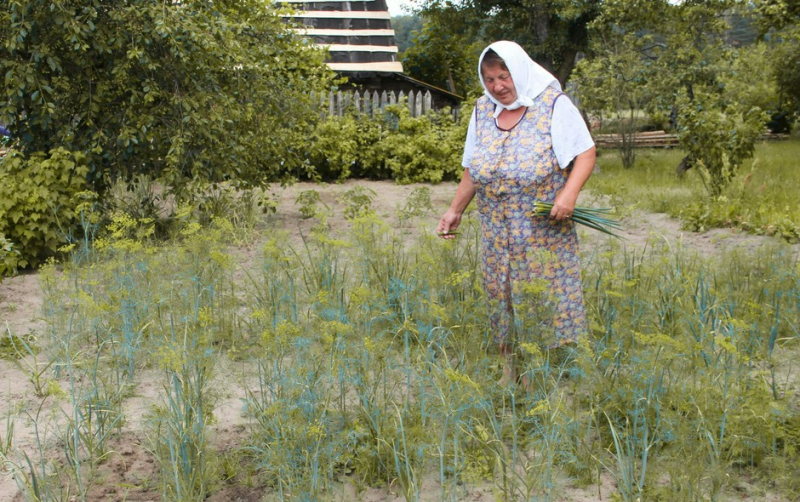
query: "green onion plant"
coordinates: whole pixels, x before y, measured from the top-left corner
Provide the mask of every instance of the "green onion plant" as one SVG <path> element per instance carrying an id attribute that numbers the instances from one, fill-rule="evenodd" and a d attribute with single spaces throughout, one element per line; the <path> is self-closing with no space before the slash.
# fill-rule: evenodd
<path id="1" fill-rule="evenodd" d="M 624 229 L 618 221 L 609 217 L 613 210 L 609 208 L 591 208 L 576 206 L 570 219 L 575 222 L 609 235 L 619 238 L 622 238 L 615 232 Z M 549 217 L 553 207 L 553 202 L 536 201 L 534 204 L 534 215 L 543 216 Z"/>

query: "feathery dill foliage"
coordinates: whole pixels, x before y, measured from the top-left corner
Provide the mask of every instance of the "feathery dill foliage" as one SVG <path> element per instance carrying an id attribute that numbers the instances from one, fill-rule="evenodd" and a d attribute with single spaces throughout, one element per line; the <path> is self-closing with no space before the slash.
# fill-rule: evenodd
<path id="1" fill-rule="evenodd" d="M 27 495 L 51 499 L 67 491 L 89 501 L 102 489 L 105 459 L 113 457 L 114 441 L 138 436 L 155 459 L 158 483 L 148 488 L 168 500 L 197 500 L 233 484 L 256 491 L 269 500 L 339 500 L 353 489 L 391 486 L 408 500 L 420 500 L 422 480 L 436 479 L 436 500 L 463 500 L 477 487 L 492 486 L 502 500 L 557 500 L 568 484 L 592 487 L 604 471 L 617 479 L 619 500 L 712 500 L 733 489 L 744 476 L 791 498 L 800 495 L 800 413 L 789 383 L 795 379 L 800 321 L 800 267 L 783 246 L 760 249 L 758 261 L 742 253 L 707 259 L 657 242 L 632 251 L 611 238 L 584 258 L 584 283 L 592 334 L 576 347 L 546 350 L 547 289 L 534 284 L 519 293 L 525 299 L 516 322 L 515 361 L 527 384 L 510 389 L 498 385 L 503 366 L 489 331 L 478 263 L 478 231 L 474 217 L 467 216 L 457 240 L 444 241 L 431 234 L 412 235 L 414 216 L 394 228 L 365 206 L 349 213 L 351 230 L 336 236 L 327 228 L 325 211 L 315 211 L 317 225 L 299 246 L 273 232 L 252 265 L 238 270 L 235 250 L 227 248 L 233 226 L 217 219 L 206 229 L 187 220 L 171 242 L 156 243 L 127 221 L 128 231 L 106 236 L 58 275 L 52 267 L 43 272 L 48 326 L 41 353 L 55 362 L 47 377 L 65 389 L 65 410 L 85 410 L 67 425 L 38 416 L 39 430 L 54 430 L 72 442 L 63 459 L 44 455 L 29 462 L 4 447 L 2 457 Z M 223 394 L 243 399 L 246 425 L 235 442 L 215 442 L 217 408 Z M 142 391 L 143 372 L 161 373 L 160 389 L 141 424 L 126 422 L 119 412 Z M 84 419 L 97 395 L 108 402 L 102 434 Z"/>

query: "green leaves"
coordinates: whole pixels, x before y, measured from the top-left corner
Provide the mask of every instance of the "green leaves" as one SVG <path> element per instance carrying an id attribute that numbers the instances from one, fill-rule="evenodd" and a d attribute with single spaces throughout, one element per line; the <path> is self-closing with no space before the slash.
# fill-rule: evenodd
<path id="1" fill-rule="evenodd" d="M 414 183 L 423 182 L 438 183 L 445 180 L 456 180 L 463 170 L 460 164 L 463 147 L 463 138 L 466 134 L 465 127 L 453 122 L 448 109 L 436 114 L 425 115 L 413 118 L 405 106 L 390 107 L 390 112 L 397 115 L 397 128 L 375 147 L 378 158 L 383 158 L 391 173 L 391 178 L 400 183 Z"/>
<path id="2" fill-rule="evenodd" d="M 764 129 L 767 107 L 776 106 L 775 86 L 764 75 L 769 73 L 765 65 L 766 53 L 763 47 L 737 49 L 725 43 L 726 15 L 742 3 L 735 0 L 721 0 L 710 2 L 624 2 L 620 0 L 605 0 L 601 14 L 592 25 L 593 56 L 579 63 L 577 73 L 581 102 L 590 112 L 615 120 L 623 137 L 622 161 L 627 168 L 634 164 L 635 152 L 626 141 L 639 127 L 635 117 L 645 111 L 653 124 L 674 129 L 687 156 L 685 162 L 705 173 L 706 186 L 712 196 L 717 196 L 742 163 L 753 156 L 755 142 Z"/>
<path id="3" fill-rule="evenodd" d="M 300 146 L 318 117 L 316 103 L 311 100 L 312 91 L 326 90 L 332 75 L 323 63 L 323 56 L 289 31 L 269 3 L 255 0 L 162 2 L 157 0 L 53 1 L 22 0 L 5 3 L 0 15 L 0 72 L 4 79 L 4 91 L 0 96 L 0 121 L 11 129 L 17 151 L 4 159 L 0 191 L 0 232 L 18 254 L 7 250 L 0 257 L 0 272 L 36 265 L 55 252 L 76 221 L 71 195 L 86 188 L 86 181 L 101 193 L 119 179 L 130 181 L 142 174 L 159 178 L 168 189 L 179 194 L 194 182 L 236 181 L 241 185 L 254 185 L 281 178 L 305 164 Z"/>
<path id="4" fill-rule="evenodd" d="M 288 30 L 269 3 L 253 0 L 165 3 L 153 0 L 90 2 L 41 2 L 25 0 L 9 4 L 0 17 L 0 62 L 6 91 L 0 98 L 0 122 L 9 124 L 23 156 L 60 147 L 88 153 L 89 179 L 100 191 L 116 178 L 130 179 L 141 173 L 162 176 L 172 189 L 179 191 L 186 182 L 195 178 L 214 181 L 236 178 L 249 184 L 279 178 L 286 166 L 300 165 L 302 159 L 286 154 L 301 140 L 308 126 L 316 120 L 315 104 L 310 101 L 310 92 L 325 88 L 330 77 L 319 51 L 312 50 Z"/>
<path id="5" fill-rule="evenodd" d="M 426 19 L 421 29 L 416 31 L 413 36 L 413 44 L 402 53 L 404 71 L 415 78 L 462 96 L 480 88 L 476 70 L 478 57 L 485 44 L 481 38 L 470 31 L 475 29 L 475 25 L 470 26 L 470 16 L 468 12 L 430 7 L 425 13 Z"/>
<path id="6" fill-rule="evenodd" d="M 723 104 L 720 94 L 700 88 L 695 88 L 692 98 L 682 94 L 677 103 L 681 112 L 678 118 L 678 137 L 681 145 L 698 168 L 709 194 L 713 197 L 718 196 L 726 185 L 732 180 L 741 164 L 754 155 L 756 140 L 763 134 L 766 115 L 758 108 L 754 108 L 737 103 Z"/>
<path id="7" fill-rule="evenodd" d="M 16 269 L 38 265 L 47 257 L 53 255 L 59 246 L 64 243 L 77 217 L 76 208 L 79 202 L 73 196 L 85 189 L 87 168 L 85 155 L 58 148 L 46 154 L 39 152 L 26 159 L 18 152 L 9 152 L 0 165 L 0 243 L 4 248 L 4 252 L 0 252 L 0 275 L 14 273 Z"/>
<path id="8" fill-rule="evenodd" d="M 448 110 L 412 118 L 406 104 L 388 106 L 385 114 L 372 117 L 366 114 L 347 114 L 341 117 L 334 116 L 320 122 L 311 136 L 310 146 L 306 153 L 308 162 L 302 175 L 310 178 L 335 179 L 343 180 L 349 177 L 365 177 L 375 179 L 393 179 L 399 183 L 438 182 L 457 179 L 462 170 L 460 163 L 468 116 L 456 123 Z"/>

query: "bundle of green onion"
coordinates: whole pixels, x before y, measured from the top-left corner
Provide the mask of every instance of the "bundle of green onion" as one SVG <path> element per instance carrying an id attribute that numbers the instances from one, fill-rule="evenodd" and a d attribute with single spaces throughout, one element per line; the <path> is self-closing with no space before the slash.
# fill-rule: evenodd
<path id="1" fill-rule="evenodd" d="M 599 231 L 615 237 L 622 238 L 612 230 L 622 230 L 622 227 L 618 221 L 607 217 L 612 210 L 608 208 L 589 208 L 576 206 L 571 217 L 573 221 Z M 534 205 L 534 214 L 541 216 L 549 216 L 553 207 L 553 203 L 538 201 Z"/>

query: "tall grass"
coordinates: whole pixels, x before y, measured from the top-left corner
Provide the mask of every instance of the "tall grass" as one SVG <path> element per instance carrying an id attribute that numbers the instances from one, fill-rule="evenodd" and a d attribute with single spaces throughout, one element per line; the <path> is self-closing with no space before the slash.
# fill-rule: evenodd
<path id="1" fill-rule="evenodd" d="M 775 235 L 791 242 L 800 241 L 800 205 L 795 188 L 800 185 L 800 172 L 797 168 L 797 159 L 800 154 L 800 140 L 794 138 L 786 141 L 763 142 L 757 146 L 754 160 L 745 163 L 720 197 L 713 199 L 709 197 L 698 174 L 691 169 L 682 176 L 677 175 L 677 168 L 684 154 L 679 150 L 644 150 L 638 155 L 636 165 L 631 169 L 624 169 L 618 153 L 612 150 L 604 151 L 598 162 L 600 169 L 590 180 L 587 185 L 591 190 L 611 197 L 612 202 L 625 212 L 634 213 L 638 210 L 662 212 L 681 219 L 686 228 L 700 231 L 716 227 L 733 227 L 757 234 Z"/>

